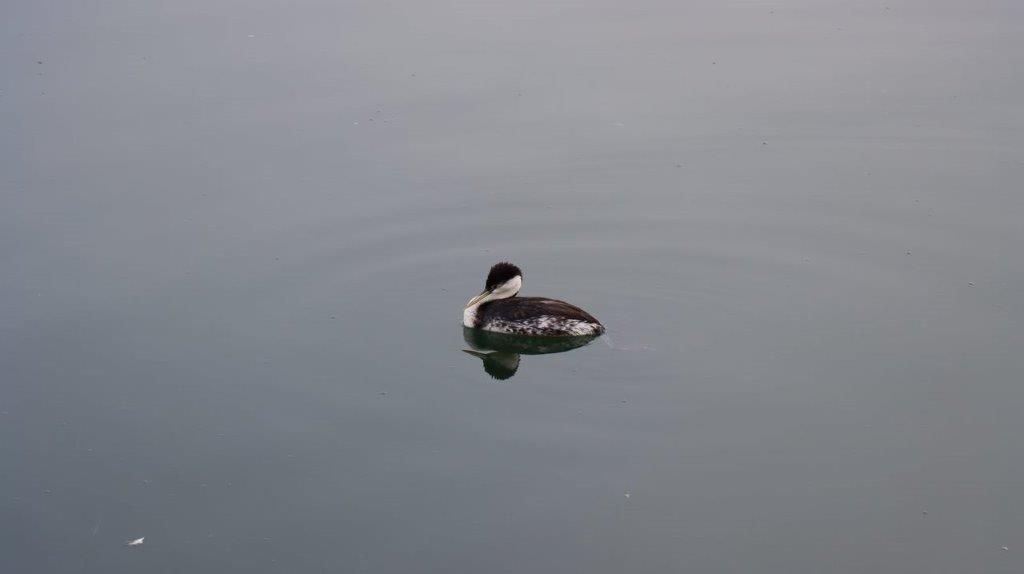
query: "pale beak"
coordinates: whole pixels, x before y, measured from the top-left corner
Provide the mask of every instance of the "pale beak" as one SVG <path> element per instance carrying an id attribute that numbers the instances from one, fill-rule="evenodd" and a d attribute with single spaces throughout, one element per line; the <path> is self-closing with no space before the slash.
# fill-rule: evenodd
<path id="1" fill-rule="evenodd" d="M 480 302 L 484 299 L 491 294 L 491 290 L 484 290 L 483 292 L 469 300 L 465 307 L 466 308 L 472 307 Z"/>

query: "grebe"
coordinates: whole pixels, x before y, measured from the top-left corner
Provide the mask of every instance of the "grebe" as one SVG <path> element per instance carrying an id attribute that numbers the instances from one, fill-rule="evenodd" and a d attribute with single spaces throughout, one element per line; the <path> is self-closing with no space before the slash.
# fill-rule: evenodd
<path id="1" fill-rule="evenodd" d="M 463 323 L 466 327 L 501 333 L 534 336 L 577 336 L 600 335 L 605 331 L 604 327 L 596 318 L 579 308 L 563 301 L 537 297 L 516 297 L 522 285 L 522 271 L 511 263 L 501 262 L 491 268 L 486 280 L 484 291 L 469 301 L 464 308 Z"/>

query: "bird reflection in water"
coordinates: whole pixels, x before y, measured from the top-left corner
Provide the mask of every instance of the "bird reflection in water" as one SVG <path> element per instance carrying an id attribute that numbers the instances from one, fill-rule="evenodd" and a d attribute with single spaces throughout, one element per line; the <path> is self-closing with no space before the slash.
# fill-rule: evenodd
<path id="1" fill-rule="evenodd" d="M 553 337 L 532 337 L 499 333 L 465 327 L 463 330 L 464 340 L 471 348 L 463 351 L 482 360 L 484 370 L 495 380 L 506 380 L 515 375 L 519 367 L 521 355 L 534 355 L 560 353 L 584 346 L 594 340 L 597 336 Z"/>

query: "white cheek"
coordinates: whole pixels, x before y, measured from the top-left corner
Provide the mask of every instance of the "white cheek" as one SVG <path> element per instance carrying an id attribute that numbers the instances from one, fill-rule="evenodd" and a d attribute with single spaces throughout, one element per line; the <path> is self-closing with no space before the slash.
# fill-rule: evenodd
<path id="1" fill-rule="evenodd" d="M 516 294 L 521 289 L 522 283 L 521 276 L 516 276 L 503 284 L 494 291 L 494 299 L 508 298 Z"/>

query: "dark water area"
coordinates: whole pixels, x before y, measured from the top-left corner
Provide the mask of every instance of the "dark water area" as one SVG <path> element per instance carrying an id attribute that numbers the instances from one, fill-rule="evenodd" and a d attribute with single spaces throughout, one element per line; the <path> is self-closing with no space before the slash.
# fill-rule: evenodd
<path id="1" fill-rule="evenodd" d="M 1024 195 L 1024 5 L 1017 2 L 239 2 L 114 2 L 12 2 L 0 14 L 0 571 L 52 573 L 489 572 L 1020 573 L 1024 568 Z M 506 258 L 524 268 L 523 294 L 563 298 L 598 316 L 609 333 L 570 351 L 493 358 L 496 379 L 462 333 L 462 305 L 481 289 L 488 266 Z"/>

